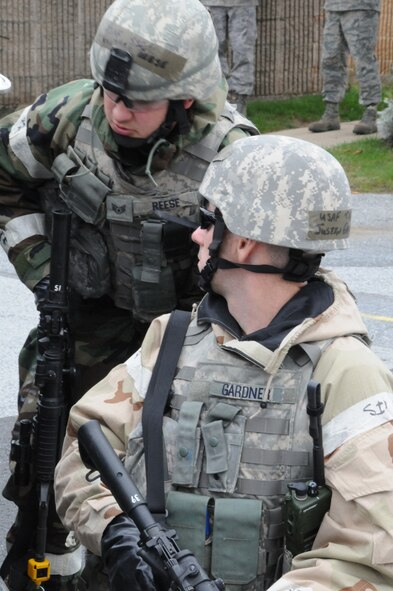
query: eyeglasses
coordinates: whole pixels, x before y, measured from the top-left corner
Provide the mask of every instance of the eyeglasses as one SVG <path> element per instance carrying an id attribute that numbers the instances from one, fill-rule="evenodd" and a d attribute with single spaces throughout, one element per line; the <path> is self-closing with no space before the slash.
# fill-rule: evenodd
<path id="1" fill-rule="evenodd" d="M 169 100 L 165 99 L 154 101 L 132 100 L 125 96 L 119 95 L 115 93 L 104 88 L 103 90 L 105 95 L 109 100 L 115 104 L 122 102 L 129 111 L 141 113 L 146 112 L 157 110 L 169 103 Z"/>
<path id="2" fill-rule="evenodd" d="M 216 214 L 213 212 L 202 207 L 200 207 L 200 227 L 205 230 L 209 229 L 211 225 L 215 225 L 217 218 Z"/>

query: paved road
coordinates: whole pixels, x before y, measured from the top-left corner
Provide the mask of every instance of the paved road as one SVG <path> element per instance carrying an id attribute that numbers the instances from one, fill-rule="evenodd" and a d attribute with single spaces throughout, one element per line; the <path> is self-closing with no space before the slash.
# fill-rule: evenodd
<path id="1" fill-rule="evenodd" d="M 365 195 L 359 194 L 353 196 L 353 220 L 351 236 L 351 247 L 346 251 L 337 251 L 326 256 L 323 262 L 327 267 L 333 267 L 347 282 L 356 297 L 365 322 L 374 341 L 373 348 L 389 366 L 393 370 L 393 206 L 393 195 Z"/>
<path id="2" fill-rule="evenodd" d="M 349 284 L 357 298 L 366 323 L 374 340 L 374 348 L 391 369 L 393 366 L 393 195 L 354 195 L 353 201 L 354 209 L 351 248 L 347 251 L 339 251 L 327 255 L 324 260 L 324 266 L 335 268 Z M 13 418 L 16 412 L 17 372 L 17 360 L 18 352 L 31 326 L 36 323 L 37 317 L 31 294 L 16 278 L 10 265 L 1 250 L 0 256 L 0 349 L 2 353 L 0 359 L 0 379 L 2 394 L 0 409 L 0 486 L 2 487 L 8 475 L 7 457 L 9 446 L 9 435 Z M 4 555 L 4 536 L 14 514 L 13 507 L 0 498 L 0 561 Z"/>
<path id="3" fill-rule="evenodd" d="M 28 289 L 19 281 L 14 272 L 13 268 L 8 262 L 1 248 L 0 250 L 0 380 L 1 394 L 0 417 L 0 484 L 1 490 L 8 476 L 8 457 L 10 441 L 10 433 L 17 410 L 16 405 L 16 398 L 18 383 L 18 367 L 17 363 L 18 353 L 26 337 L 30 327 L 34 326 L 37 322 L 37 313 L 35 309 L 32 296 Z M 6 501 L 0 495 L 0 561 L 5 557 L 5 533 L 11 523 L 14 512 L 13 505 Z"/>

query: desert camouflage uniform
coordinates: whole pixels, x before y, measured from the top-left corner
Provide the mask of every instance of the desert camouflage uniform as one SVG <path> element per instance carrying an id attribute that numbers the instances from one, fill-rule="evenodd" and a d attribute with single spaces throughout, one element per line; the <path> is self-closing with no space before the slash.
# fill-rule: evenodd
<path id="1" fill-rule="evenodd" d="M 59 201 L 57 186 L 51 167 L 56 156 L 67 153 L 69 146 L 82 144 L 77 138 L 86 106 L 91 110 L 93 125 L 103 148 L 102 152 L 98 149 L 87 155 L 93 158 L 97 155 L 104 162 L 120 161 L 119 151 L 104 115 L 101 93 L 94 80 L 78 80 L 52 90 L 38 98 L 32 106 L 4 118 L 0 124 L 0 221 L 1 241 L 20 279 L 30 290 L 48 274 L 51 250 L 45 217 Z M 101 265 L 101 275 L 84 284 L 95 262 L 90 265 L 90 251 L 85 259 L 82 253 L 92 239 L 99 245 L 103 239 L 97 232 L 91 236 L 92 230 L 75 217 L 72 231 L 70 277 L 71 286 L 69 323 L 75 346 L 75 361 L 79 374 L 70 402 L 75 402 L 81 394 L 107 374 L 110 369 L 127 358 L 139 347 L 150 320 L 159 313 L 177 306 L 188 308 L 200 298 L 193 271 L 179 279 L 175 301 L 168 305 L 164 289 L 156 298 L 157 311 L 151 310 L 149 315 L 135 318 L 129 306 L 118 306 L 114 298 L 114 275 L 113 260 L 105 255 Z M 224 135 L 221 147 L 249 133 L 257 133 L 244 118 L 244 129 L 231 123 L 225 132 L 229 120 L 219 116 L 225 109 L 239 121 L 239 116 L 225 100 L 228 89 L 224 80 L 212 98 L 203 105 L 196 100 L 192 128 L 181 145 L 170 144 L 155 153 L 151 168 L 159 186 L 153 199 L 160 201 L 160 192 L 164 196 L 163 205 L 170 205 L 167 194 L 171 189 L 180 194 L 186 191 L 195 192 L 201 180 L 183 173 L 171 173 L 181 158 L 182 150 L 188 146 L 198 147 L 209 131 Z M 20 354 L 19 418 L 31 418 L 36 412 L 37 390 L 34 384 L 36 357 L 36 329 L 30 333 Z M 3 494 L 21 506 L 25 501 L 27 491 L 14 490 L 11 478 Z M 143 172 L 131 170 L 128 181 L 142 187 L 153 184 Z M 62 549 L 57 536 L 48 535 L 48 551 L 57 554 Z M 189 257 L 195 257 L 195 250 L 189 240 Z M 85 152 L 91 147 L 86 143 Z"/>
<path id="2" fill-rule="evenodd" d="M 360 89 L 360 104 L 367 106 L 372 104 L 377 105 L 381 100 L 381 84 L 378 63 L 375 56 L 379 22 L 380 0 L 326 0 L 324 7 L 325 11 L 325 23 L 323 37 L 322 57 L 323 95 L 324 101 L 334 103 L 340 103 L 344 98 L 347 82 L 347 62 L 350 53 L 355 63 L 356 74 Z"/>
<path id="3" fill-rule="evenodd" d="M 219 43 L 219 53 L 221 66 L 224 74 L 227 78 L 230 92 L 240 95 L 252 96 L 254 89 L 255 63 L 255 45 L 257 37 L 257 30 L 256 11 L 260 0 L 202 0 L 203 4 L 209 8 Z M 231 68 L 228 62 L 228 43 L 231 48 Z"/>
<path id="4" fill-rule="evenodd" d="M 393 584 L 393 570 L 390 550 L 393 531 L 390 507 L 393 501 L 393 453 L 389 444 L 393 436 L 393 377 L 362 340 L 351 335 L 366 335 L 366 330 L 352 297 L 345 285 L 333 272 L 319 271 L 318 278 L 333 289 L 334 301 L 321 314 L 304 320 L 292 329 L 272 351 L 254 339 L 244 338 L 222 309 L 206 315 L 204 308 L 213 297 L 209 293 L 194 314 L 177 367 L 170 410 L 164 418 L 167 456 L 171 480 L 167 482 L 168 506 L 175 507 L 193 491 L 215 498 L 221 508 L 226 506 L 221 501 L 232 500 L 232 517 L 242 514 L 247 523 L 246 552 L 253 556 L 253 576 L 228 589 L 265 589 L 268 581 L 263 574 L 269 559 L 269 550 L 282 544 L 281 504 L 287 479 L 305 472 L 306 468 L 289 460 L 292 452 L 304 452 L 310 448 L 305 434 L 293 428 L 302 424 L 305 373 L 291 365 L 289 352 L 297 345 L 312 343 L 320 345 L 322 354 L 312 377 L 320 382 L 325 409 L 323 416 L 326 479 L 333 492 L 331 508 L 323 521 L 313 550 L 295 559 L 295 569 L 272 586 L 270 591 L 389 591 Z M 140 428 L 142 406 L 168 318 L 164 316 L 153 321 L 139 352 L 117 368 L 83 397 L 71 411 L 63 457 L 58 465 L 55 480 L 57 509 L 67 527 L 76 531 L 82 542 L 95 553 L 99 553 L 102 533 L 110 521 L 121 512 L 110 492 L 97 481 L 87 484 L 86 471 L 78 454 L 77 431 L 89 419 L 99 419 L 106 436 L 129 468 L 134 464 Z M 204 462 L 200 473 L 195 466 L 183 465 L 181 449 L 193 443 L 190 431 L 201 433 L 198 458 Z M 218 442 L 224 420 L 225 452 L 214 454 L 214 436 Z M 201 522 L 193 522 L 195 529 L 187 542 L 197 537 L 198 526 L 205 532 L 205 513 Z M 237 569 L 237 553 L 242 554 L 241 544 L 237 542 L 236 549 L 228 554 Z M 255 525 L 255 517 L 262 507 L 267 510 L 261 516 L 261 532 Z M 241 458 L 239 471 L 231 472 L 234 457 Z M 256 447 L 261 455 L 257 461 L 247 457 Z M 217 463 L 221 465 L 219 478 L 212 479 Z M 268 417 L 261 434 L 255 426 Z M 206 554 L 195 548 L 198 557 L 206 560 Z M 282 454 L 270 464 L 268 455 Z M 277 428 L 287 421 L 290 431 Z M 210 416 L 202 409 L 203 402 L 210 408 Z M 253 389 L 259 393 L 256 397 L 249 394 Z M 135 473 L 138 477 L 140 464 L 136 464 Z M 220 576 L 220 570 L 215 569 L 214 576 Z"/>

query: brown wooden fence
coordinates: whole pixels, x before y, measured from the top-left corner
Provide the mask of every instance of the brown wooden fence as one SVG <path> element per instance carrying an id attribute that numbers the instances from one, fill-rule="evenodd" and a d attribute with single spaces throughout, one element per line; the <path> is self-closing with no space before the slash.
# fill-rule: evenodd
<path id="1" fill-rule="evenodd" d="M 13 86 L 11 94 L 0 96 L 0 105 L 27 104 L 43 91 L 72 79 L 90 76 L 88 52 L 95 30 L 101 16 L 112 0 L 19 0 L 15 2 L 0 0 L 0 71 L 12 80 Z M 256 49 L 256 67 L 255 94 L 259 97 L 293 96 L 320 92 L 321 85 L 319 68 L 321 39 L 323 20 L 323 0 L 262 0 L 258 13 L 259 34 Z M 391 75 L 393 60 L 393 0 L 384 0 L 378 48 L 381 73 Z"/>

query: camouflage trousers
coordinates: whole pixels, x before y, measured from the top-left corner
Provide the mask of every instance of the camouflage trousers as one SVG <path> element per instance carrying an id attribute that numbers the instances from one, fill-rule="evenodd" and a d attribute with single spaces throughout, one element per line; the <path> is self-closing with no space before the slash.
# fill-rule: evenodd
<path id="1" fill-rule="evenodd" d="M 78 591 L 78 584 L 81 571 L 84 564 L 84 551 L 72 535 L 65 530 L 59 521 L 55 513 L 53 499 L 50 504 L 48 523 L 48 536 L 45 557 L 50 563 L 51 575 L 49 580 L 41 583 L 42 588 L 46 591 Z M 30 503 L 26 503 L 19 508 L 15 522 L 8 532 L 6 540 L 7 544 L 7 550 L 18 551 L 12 558 L 6 580 L 9 591 L 37 591 L 37 584 L 28 577 L 27 572 L 28 559 L 37 557 L 32 550 L 34 545 L 37 528 L 36 519 L 36 512 L 32 510 Z M 6 495 L 9 490 L 9 482 L 4 491 Z M 59 554 L 60 550 L 64 554 Z"/>
<path id="2" fill-rule="evenodd" d="M 326 17 L 323 36 L 322 59 L 321 63 L 323 80 L 323 89 L 322 93 L 324 101 L 329 102 L 339 103 L 343 100 L 347 87 L 348 76 L 347 61 L 350 53 L 353 59 L 360 91 L 359 103 L 363 105 L 378 104 L 381 100 L 381 83 L 378 64 L 375 54 L 379 21 L 379 12 L 372 10 L 353 10 L 341 12 L 326 11 Z"/>
<path id="3" fill-rule="evenodd" d="M 227 79 L 230 91 L 242 95 L 252 95 L 254 90 L 255 62 L 255 46 L 257 35 L 256 6 L 244 7 L 229 7 L 213 6 L 209 8 L 219 43 L 219 54 L 222 70 Z M 232 55 L 228 61 L 229 47 Z"/>

